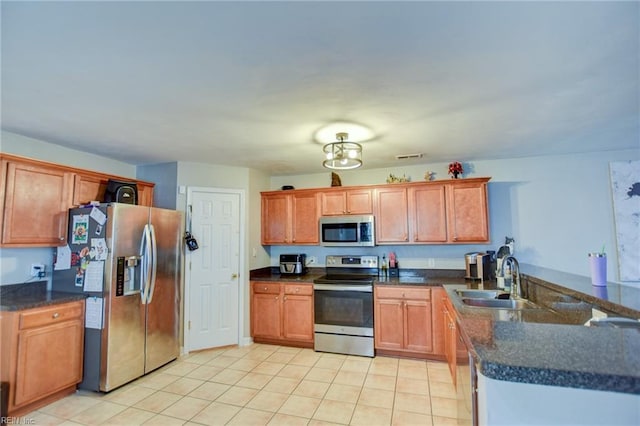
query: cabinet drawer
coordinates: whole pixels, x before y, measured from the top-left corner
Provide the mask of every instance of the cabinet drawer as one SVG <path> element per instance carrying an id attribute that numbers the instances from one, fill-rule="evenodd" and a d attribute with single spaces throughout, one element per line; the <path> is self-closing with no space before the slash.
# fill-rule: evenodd
<path id="1" fill-rule="evenodd" d="M 280 283 L 257 282 L 253 282 L 253 289 L 254 293 L 265 294 L 280 294 Z"/>
<path id="2" fill-rule="evenodd" d="M 36 327 L 49 325 L 65 321 L 81 318 L 83 317 L 83 305 L 84 301 L 75 302 L 53 305 L 49 307 L 39 308 L 24 311 L 20 314 L 19 327 L 21 329 L 26 329 Z"/>
<path id="3" fill-rule="evenodd" d="M 375 292 L 376 297 L 382 299 L 401 299 L 424 300 L 430 300 L 431 289 L 427 288 L 411 287 L 376 287 Z"/>
<path id="4" fill-rule="evenodd" d="M 314 294 L 313 293 L 313 286 L 309 284 L 285 284 L 284 287 L 284 293 L 287 294 L 310 295 Z"/>

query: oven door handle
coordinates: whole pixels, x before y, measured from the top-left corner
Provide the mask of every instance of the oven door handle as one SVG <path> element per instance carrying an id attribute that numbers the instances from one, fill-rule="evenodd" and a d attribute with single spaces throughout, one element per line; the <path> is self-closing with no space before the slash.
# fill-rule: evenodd
<path id="1" fill-rule="evenodd" d="M 373 285 L 360 285 L 338 284 L 322 284 L 314 283 L 313 287 L 315 291 L 316 290 L 327 291 L 350 291 L 365 292 L 369 292 L 369 293 L 373 291 Z"/>

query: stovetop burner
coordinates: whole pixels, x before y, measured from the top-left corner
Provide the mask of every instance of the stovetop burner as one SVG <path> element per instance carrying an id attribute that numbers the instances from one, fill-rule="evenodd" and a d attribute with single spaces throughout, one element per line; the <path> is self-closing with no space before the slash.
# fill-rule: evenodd
<path id="1" fill-rule="evenodd" d="M 373 285 L 374 280 L 378 275 L 378 257 L 365 255 L 361 256 L 331 255 L 326 257 L 326 275 L 320 277 L 314 280 L 314 283 L 321 284 Z"/>

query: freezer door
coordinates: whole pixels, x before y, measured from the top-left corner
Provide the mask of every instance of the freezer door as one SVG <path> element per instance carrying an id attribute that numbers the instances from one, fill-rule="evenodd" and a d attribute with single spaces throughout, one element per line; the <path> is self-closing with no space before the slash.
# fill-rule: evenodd
<path id="1" fill-rule="evenodd" d="M 118 258 L 130 258 L 139 256 L 141 240 L 144 228 L 148 222 L 149 212 L 148 207 L 115 203 L 111 203 L 107 210 L 106 237 L 109 250 L 108 260 L 105 264 L 105 318 L 102 342 L 100 373 L 100 390 L 109 391 L 144 375 L 145 327 L 145 313 L 139 291 L 117 292 Z M 143 260 L 135 267 L 140 269 Z M 141 274 L 137 273 L 134 278 L 139 279 Z"/>
<path id="2" fill-rule="evenodd" d="M 150 213 L 150 220 L 152 239 L 155 243 L 156 259 L 153 266 L 155 273 L 155 281 L 151 285 L 148 296 L 148 302 L 145 306 L 147 311 L 146 351 L 145 374 L 179 357 L 180 345 L 181 280 L 182 275 L 183 251 L 182 237 L 183 221 L 182 212 L 170 210 L 151 208 Z"/>

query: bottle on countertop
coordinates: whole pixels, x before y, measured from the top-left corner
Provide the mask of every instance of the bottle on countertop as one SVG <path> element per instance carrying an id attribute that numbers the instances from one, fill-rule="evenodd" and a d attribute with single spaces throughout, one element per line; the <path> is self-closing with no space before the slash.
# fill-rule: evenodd
<path id="1" fill-rule="evenodd" d="M 382 271 L 382 277 L 385 278 L 386 278 L 388 273 L 388 269 L 386 255 L 383 255 L 381 267 Z"/>

